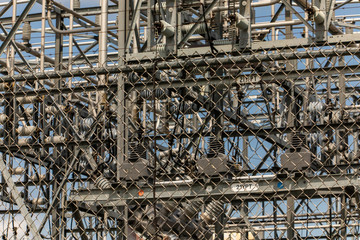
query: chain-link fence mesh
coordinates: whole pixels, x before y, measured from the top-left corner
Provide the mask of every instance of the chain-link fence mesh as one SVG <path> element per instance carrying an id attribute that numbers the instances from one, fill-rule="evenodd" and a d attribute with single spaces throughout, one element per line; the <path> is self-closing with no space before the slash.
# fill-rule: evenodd
<path id="1" fill-rule="evenodd" d="M 211 239 L 358 239 L 360 230 L 359 213 L 359 165 L 360 77 L 358 37 L 352 30 L 359 28 L 332 15 L 334 9 L 342 11 L 344 2 L 330 1 L 278 1 L 262 2 L 240 1 L 125 1 L 119 0 L 102 12 L 104 5 L 72 12 L 56 1 L 46 2 L 41 25 L 38 13 L 31 13 L 22 24 L 23 32 L 29 31 L 29 22 L 44 31 L 41 35 L 33 29 L 34 39 L 23 33 L 23 43 L 15 40 L 8 43 L 0 79 L 0 173 L 0 233 L 3 239 L 126 239 L 130 240 Z M 92 33 L 71 33 L 72 29 L 83 29 L 92 25 Z M 0 39 L 4 45 L 9 33 L 4 29 Z M 77 1 L 71 1 L 70 9 L 78 8 Z M 35 45 L 42 37 L 49 42 Z M 109 24 L 99 24 L 108 17 Z"/>

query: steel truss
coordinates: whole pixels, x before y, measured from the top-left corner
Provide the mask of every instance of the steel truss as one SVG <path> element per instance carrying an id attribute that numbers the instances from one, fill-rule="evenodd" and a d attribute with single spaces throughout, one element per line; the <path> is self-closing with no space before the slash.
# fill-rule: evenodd
<path id="1" fill-rule="evenodd" d="M 0 3 L 0 173 L 0 233 L 4 239 L 163 239 L 352 239 L 359 238 L 359 158 L 360 84 L 358 14 L 351 13 L 360 3 L 351 1 L 319 0 L 267 0 L 254 2 L 249 0 L 108 0 L 90 1 L 19 0 Z"/>

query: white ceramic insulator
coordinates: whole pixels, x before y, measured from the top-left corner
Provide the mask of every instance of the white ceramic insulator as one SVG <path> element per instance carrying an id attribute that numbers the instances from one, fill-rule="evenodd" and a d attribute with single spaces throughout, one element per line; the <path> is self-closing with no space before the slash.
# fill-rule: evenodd
<path id="1" fill-rule="evenodd" d="M 329 143 L 328 145 L 324 147 L 324 151 L 329 153 L 334 151 L 336 149 L 336 145 L 333 143 Z"/>
<path id="2" fill-rule="evenodd" d="M 11 173 L 14 175 L 20 175 L 24 174 L 25 170 L 25 168 L 21 167 L 17 167 L 13 169 L 12 168 Z"/>
<path id="3" fill-rule="evenodd" d="M 45 143 L 64 143 L 66 140 L 67 139 L 63 136 L 50 136 L 45 138 Z"/>
<path id="4" fill-rule="evenodd" d="M 341 116 L 342 118 L 341 113 L 342 112 L 338 111 L 334 113 L 333 114 L 333 115 L 331 119 L 332 122 L 335 123 L 340 123 L 341 121 Z"/>
<path id="5" fill-rule="evenodd" d="M 324 23 L 326 17 L 323 11 L 321 11 L 318 7 L 314 6 L 313 8 L 314 12 L 314 19 L 315 23 L 320 24 Z"/>
<path id="6" fill-rule="evenodd" d="M 161 32 L 164 36 L 169 37 L 170 37 L 174 36 L 175 32 L 175 28 L 171 25 L 165 21 L 164 20 L 160 20 L 161 26 Z"/>
<path id="7" fill-rule="evenodd" d="M 241 30 L 245 30 L 248 29 L 249 25 L 249 23 L 247 19 L 245 17 L 238 13 L 235 14 L 236 18 L 236 24 L 235 24 L 237 28 Z"/>
<path id="8" fill-rule="evenodd" d="M 49 106 L 45 108 L 45 113 L 52 115 L 56 115 L 58 113 L 58 109 L 54 106 Z"/>
<path id="9" fill-rule="evenodd" d="M 26 145 L 27 145 L 31 143 L 31 138 L 20 138 L 22 139 L 18 139 L 18 145 L 23 145 L 21 146 Z"/>
<path id="10" fill-rule="evenodd" d="M 0 91 L 5 91 L 9 89 L 10 88 L 8 83 L 0 83 Z"/>
<path id="11" fill-rule="evenodd" d="M 346 148 L 345 146 L 341 144 L 341 145 L 338 146 L 338 150 L 339 152 L 343 152 L 347 149 Z"/>
<path id="12" fill-rule="evenodd" d="M 39 178 L 38 175 L 34 174 L 36 175 L 31 175 L 29 178 L 30 180 L 35 182 L 44 180 L 46 177 L 44 174 L 39 175 Z"/>
<path id="13" fill-rule="evenodd" d="M 28 97 L 19 97 L 16 99 L 19 103 L 20 104 L 28 104 L 38 102 L 39 98 L 36 96 L 30 96 Z"/>
<path id="14" fill-rule="evenodd" d="M 17 133 L 21 136 L 28 136 L 32 135 L 37 131 L 37 127 L 35 126 L 22 126 L 16 129 Z"/>
<path id="15" fill-rule="evenodd" d="M 325 122 L 329 122 L 330 120 L 329 116 L 325 116 L 324 119 Z"/>
<path id="16" fill-rule="evenodd" d="M 168 156 L 169 156 L 170 152 L 170 150 L 168 150 L 160 152 L 159 157 L 162 158 Z M 176 148 L 172 149 L 172 154 L 177 154 L 179 152 L 179 148 Z"/>
<path id="17" fill-rule="evenodd" d="M 0 124 L 3 124 L 7 121 L 8 117 L 6 114 L 0 114 Z"/>
<path id="18" fill-rule="evenodd" d="M 319 102 L 310 102 L 308 108 L 309 112 L 315 114 L 315 113 L 319 113 L 324 110 L 325 110 L 326 106 L 325 103 L 321 102 L 317 101 Z"/>
<path id="19" fill-rule="evenodd" d="M 46 202 L 45 198 L 35 198 L 30 202 L 34 205 L 44 205 Z"/>

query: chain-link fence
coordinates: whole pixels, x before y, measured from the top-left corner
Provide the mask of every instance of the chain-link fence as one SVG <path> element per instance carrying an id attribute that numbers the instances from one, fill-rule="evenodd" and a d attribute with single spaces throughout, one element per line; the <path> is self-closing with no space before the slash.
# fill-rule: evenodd
<path id="1" fill-rule="evenodd" d="M 352 31 L 357 25 L 337 21 L 332 11 L 341 9 L 343 2 L 305 1 L 236 2 L 232 1 L 167 1 L 134 1 L 125 6 L 120 0 L 114 5 L 86 10 L 73 11 L 56 2 L 47 2 L 41 19 L 34 13 L 27 17 L 34 27 L 34 22 L 49 19 L 41 28 L 45 39 L 55 39 L 55 48 L 44 55 L 48 43 L 43 43 L 37 51 L 33 40 L 28 36 L 29 22 L 22 23 L 24 44 L 9 39 L 5 27 L 1 38 L 8 63 L 0 63 L 6 70 L 0 78 L 0 172 L 0 233 L 4 239 L 126 239 L 130 240 L 211 239 L 359 239 L 359 149 L 360 93 L 359 37 Z M 83 23 L 73 29 L 83 29 L 92 25 L 91 31 L 101 32 L 97 35 L 72 32 L 74 18 Z M 259 22 L 262 14 L 269 18 L 267 24 Z M 264 8 L 259 14 L 254 12 L 254 8 Z M 86 22 L 87 14 L 95 18 Z M 70 9 L 78 7 L 73 0 Z M 105 20 L 109 23 L 106 28 L 101 22 Z M 297 21 L 288 17 L 297 16 Z"/>

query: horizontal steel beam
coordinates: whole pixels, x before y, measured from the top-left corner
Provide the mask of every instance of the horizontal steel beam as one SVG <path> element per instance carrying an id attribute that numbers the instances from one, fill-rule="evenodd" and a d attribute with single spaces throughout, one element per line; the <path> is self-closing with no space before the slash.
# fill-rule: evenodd
<path id="1" fill-rule="evenodd" d="M 229 180 L 224 180 L 214 183 L 214 179 L 209 183 L 193 180 L 158 182 L 154 186 L 143 182 L 132 183 L 127 189 L 120 186 L 114 189 L 81 189 L 72 191 L 70 197 L 70 201 L 93 202 L 106 206 L 125 206 L 134 202 L 141 202 L 145 204 L 149 201 L 158 200 L 176 199 L 182 201 L 187 198 L 207 198 L 210 196 L 215 199 L 231 200 L 240 199 L 245 199 L 254 200 L 265 196 L 269 199 L 276 197 L 278 199 L 283 198 L 290 194 L 302 198 L 307 198 L 313 195 L 306 195 L 315 192 L 318 194 L 338 194 L 344 191 L 345 187 L 355 187 L 360 185 L 359 176 L 355 174 L 334 174 L 330 176 L 328 175 L 309 177 L 290 177 L 278 178 L 274 176 L 250 177 L 241 177 L 237 179 Z"/>
<path id="2" fill-rule="evenodd" d="M 155 70 L 178 69 L 188 69 L 211 66 L 214 68 L 227 65 L 230 67 L 236 67 L 236 64 L 240 64 L 259 63 L 286 60 L 313 58 L 323 58 L 335 56 L 355 55 L 360 53 L 360 48 L 335 48 L 333 49 L 309 50 L 298 52 L 291 52 L 267 54 L 262 53 L 250 55 L 234 56 L 230 57 L 204 58 L 191 59 L 175 61 L 166 61 L 146 63 L 139 64 L 142 62 L 141 61 L 131 64 L 130 63 L 124 66 L 117 66 L 104 68 L 78 69 L 69 71 L 65 70 L 61 71 L 50 71 L 31 74 L 26 74 L 10 76 L 4 76 L 0 78 L 0 82 L 28 81 L 50 79 L 74 77 L 78 77 L 119 73 L 127 73 L 136 72 L 138 73 L 151 72 Z M 322 68 L 322 74 L 326 74 L 327 68 Z M 357 72 L 358 66 L 353 66 L 354 68 L 353 72 Z M 312 73 L 315 75 L 321 75 L 317 72 Z"/>

